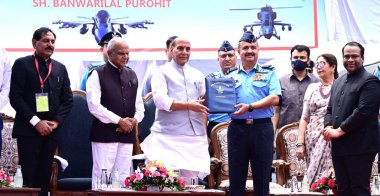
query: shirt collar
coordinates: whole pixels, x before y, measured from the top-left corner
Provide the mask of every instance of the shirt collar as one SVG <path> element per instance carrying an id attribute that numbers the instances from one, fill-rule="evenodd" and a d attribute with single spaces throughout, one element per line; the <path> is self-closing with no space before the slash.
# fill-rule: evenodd
<path id="1" fill-rule="evenodd" d="M 176 69 L 181 69 L 186 70 L 187 68 L 187 63 L 183 64 L 185 65 L 181 65 L 177 64 L 173 59 L 171 62 L 167 62 L 173 65 L 173 67 L 178 68 Z"/>
<path id="2" fill-rule="evenodd" d="M 256 63 L 251 71 L 254 70 L 258 71 L 256 72 L 260 72 L 264 71 L 262 67 L 260 67 L 262 66 L 258 64 L 260 63 Z M 246 72 L 245 71 L 243 67 L 241 63 L 238 67 L 238 72 L 242 71 Z"/>
<path id="3" fill-rule="evenodd" d="M 228 73 L 231 71 L 227 71 L 227 73 L 225 75 L 222 68 L 221 70 L 220 68 L 219 73 L 221 76 L 225 76 L 229 74 Z"/>
<path id="4" fill-rule="evenodd" d="M 36 58 L 39 62 L 46 62 L 48 65 L 51 61 L 51 58 L 45 59 L 38 55 L 36 51 L 34 54 Z"/>
<path id="5" fill-rule="evenodd" d="M 108 63 L 109 61 L 110 65 L 117 69 L 120 69 L 109 60 Z M 123 68 L 128 66 L 129 65 L 125 65 Z"/>
<path id="6" fill-rule="evenodd" d="M 297 80 L 297 78 L 294 73 L 294 71 L 292 68 L 292 72 L 288 75 L 289 79 L 292 77 L 296 78 Z M 309 73 L 306 69 L 306 76 L 302 79 L 311 78 L 310 74 L 312 73 Z"/>
<path id="7" fill-rule="evenodd" d="M 347 78 L 351 78 L 354 77 L 359 73 L 363 71 L 365 71 L 365 69 L 363 65 L 362 67 L 358 69 L 355 73 L 350 74 L 349 75 L 347 71 Z"/>

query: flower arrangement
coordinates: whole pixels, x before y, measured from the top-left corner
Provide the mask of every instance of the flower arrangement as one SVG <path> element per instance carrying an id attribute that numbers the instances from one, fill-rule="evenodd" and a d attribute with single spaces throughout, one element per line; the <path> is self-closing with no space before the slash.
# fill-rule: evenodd
<path id="1" fill-rule="evenodd" d="M 136 190 L 146 190 L 150 186 L 155 186 L 160 187 L 161 190 L 166 187 L 171 190 L 175 190 L 180 191 L 184 190 L 185 185 L 185 181 L 177 177 L 179 176 L 171 170 L 166 169 L 163 163 L 155 161 L 148 163 L 145 167 L 143 166 L 138 167 L 136 171 L 131 176 L 126 178 L 125 183 L 126 186 Z"/>
<path id="2" fill-rule="evenodd" d="M 7 176 L 5 171 L 1 168 L 0 171 L 0 187 L 12 187 L 11 182 L 11 178 L 8 176 Z"/>
<path id="3" fill-rule="evenodd" d="M 336 194 L 337 196 L 337 188 L 335 174 L 333 167 L 329 171 L 328 175 L 323 176 L 311 185 L 311 191 L 314 192 L 320 192 L 326 194 L 331 190 L 335 196 Z"/>

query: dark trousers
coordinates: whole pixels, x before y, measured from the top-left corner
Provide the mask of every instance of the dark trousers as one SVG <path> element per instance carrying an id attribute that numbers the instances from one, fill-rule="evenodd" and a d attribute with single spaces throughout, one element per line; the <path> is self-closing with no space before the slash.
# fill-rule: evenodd
<path id="1" fill-rule="evenodd" d="M 254 180 L 254 196 L 269 196 L 269 187 L 271 167 L 273 158 L 273 143 L 274 135 L 273 126 L 269 117 L 265 119 L 254 119 L 252 124 L 246 124 L 245 120 L 232 120 L 228 128 L 228 156 L 229 166 L 230 188 L 229 186 L 231 196 L 240 196 L 245 195 L 245 187 L 249 162 L 251 162 L 252 173 Z"/>
<path id="2" fill-rule="evenodd" d="M 22 169 L 23 179 L 23 185 L 27 187 L 41 188 L 40 196 L 47 196 L 50 189 L 51 168 L 54 155 L 57 144 L 57 140 L 49 136 L 35 136 L 31 137 L 17 137 L 18 150 L 19 156 L 19 161 Z"/>
<path id="3" fill-rule="evenodd" d="M 208 138 L 211 138 L 211 132 L 214 127 L 218 124 L 219 124 L 219 122 L 211 121 L 209 121 L 207 125 L 207 134 Z"/>
<path id="4" fill-rule="evenodd" d="M 370 181 L 372 166 L 376 154 L 374 151 L 373 153 L 369 153 L 357 155 L 343 156 L 332 156 L 334 169 L 335 171 L 338 188 L 338 195 L 347 196 L 362 196 L 371 195 L 369 188 L 370 186 Z"/>
<path id="5" fill-rule="evenodd" d="M 379 144 L 379 149 L 378 154 L 379 152 L 378 157 L 378 172 L 380 175 L 380 142 Z M 378 128 L 379 142 L 380 140 L 380 114 L 379 117 L 378 122 L 379 126 Z"/>

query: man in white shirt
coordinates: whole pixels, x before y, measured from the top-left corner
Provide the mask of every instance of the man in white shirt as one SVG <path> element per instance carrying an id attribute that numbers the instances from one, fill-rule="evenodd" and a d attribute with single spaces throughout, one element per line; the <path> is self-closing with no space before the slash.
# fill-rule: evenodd
<path id="1" fill-rule="evenodd" d="M 199 98 L 204 95 L 205 91 L 204 75 L 199 71 L 187 64 L 191 51 L 190 42 L 182 38 L 176 38 L 173 42 L 170 48 L 170 52 L 173 58 L 171 62 L 161 66 L 159 70 L 153 74 L 151 86 L 152 85 L 153 98 L 157 108 L 155 121 L 151 128 L 151 132 L 141 145 L 142 149 L 149 160 L 155 160 L 162 161 L 168 168 L 180 170 L 180 175 L 185 178 L 198 177 L 202 178 L 210 173 L 207 134 L 202 116 L 207 114 L 208 109 L 202 104 L 204 99 Z"/>
<path id="2" fill-rule="evenodd" d="M 92 144 L 93 163 L 92 182 L 92 187 L 96 187 L 97 179 L 100 179 L 102 169 L 106 169 L 109 174 L 117 170 L 120 175 L 121 184 L 123 185 L 124 179 L 130 175 L 130 171 L 132 156 L 133 144 L 136 138 L 136 124 L 142 120 L 144 116 L 144 108 L 141 96 L 137 93 L 138 81 L 136 74 L 132 69 L 126 66 L 129 60 L 129 47 L 127 42 L 119 37 L 114 37 L 108 44 L 108 63 L 97 68 L 91 73 L 86 84 L 87 94 L 87 100 L 90 112 L 95 116 L 90 137 Z"/>
<path id="3" fill-rule="evenodd" d="M 11 64 L 9 60 L 6 55 L 6 51 L 3 49 L 1 49 L 0 52 L 1 53 L 0 56 L 0 111 L 9 101 L 9 92 L 10 86 L 11 68 Z M 1 131 L 3 128 L 3 121 L 1 117 L 0 118 L 0 146 L 2 146 L 2 142 Z M 1 147 L 0 149 L 0 156 L 1 154 Z"/>

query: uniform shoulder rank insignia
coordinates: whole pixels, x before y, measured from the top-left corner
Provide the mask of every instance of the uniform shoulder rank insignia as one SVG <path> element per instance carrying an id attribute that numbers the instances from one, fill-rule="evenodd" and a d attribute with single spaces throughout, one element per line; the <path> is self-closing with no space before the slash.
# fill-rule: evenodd
<path id="1" fill-rule="evenodd" d="M 216 73 L 218 72 L 213 72 L 209 74 L 205 77 L 208 78 L 216 78 L 217 74 Z"/>
<path id="2" fill-rule="evenodd" d="M 89 71 L 90 70 L 94 69 L 94 65 L 93 64 L 89 64 L 87 67 Z"/>
<path id="3" fill-rule="evenodd" d="M 103 64 L 99 62 L 95 63 L 92 63 L 88 65 L 88 70 L 91 70 L 89 71 L 96 69 L 96 68 L 101 66 Z"/>
<path id="4" fill-rule="evenodd" d="M 274 69 L 276 68 L 274 66 L 270 65 L 262 65 L 261 67 L 265 69 L 275 70 Z"/>

